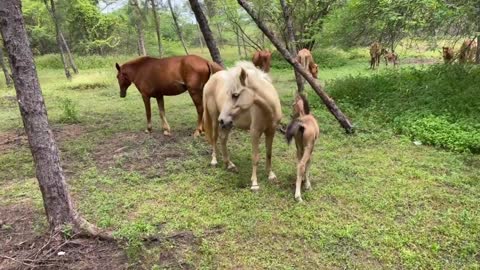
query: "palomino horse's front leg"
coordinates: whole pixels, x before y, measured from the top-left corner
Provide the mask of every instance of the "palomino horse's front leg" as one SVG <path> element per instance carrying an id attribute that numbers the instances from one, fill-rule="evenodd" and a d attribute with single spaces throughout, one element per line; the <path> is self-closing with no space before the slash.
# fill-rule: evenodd
<path id="1" fill-rule="evenodd" d="M 151 115 L 151 111 L 150 98 L 142 95 L 145 107 L 147 122 L 147 130 L 144 132 L 150 133 L 152 132 Z"/>
<path id="2" fill-rule="evenodd" d="M 271 131 L 267 131 L 265 135 L 266 151 L 266 169 L 269 174 L 268 177 L 269 180 L 272 181 L 276 180 L 276 176 L 273 171 L 272 168 L 272 146 L 275 133 L 275 130 Z"/>
<path id="3" fill-rule="evenodd" d="M 222 154 L 224 163 L 227 169 L 231 171 L 236 171 L 237 169 L 235 165 L 235 164 L 232 163 L 229 158 L 227 146 L 227 142 L 230 130 L 221 129 L 220 134 Z"/>
<path id="4" fill-rule="evenodd" d="M 167 136 L 170 136 L 170 127 L 167 121 L 165 114 L 164 101 L 164 97 L 162 96 L 156 98 L 159 110 L 160 116 L 162 122 L 163 134 Z"/>
<path id="5" fill-rule="evenodd" d="M 251 190 L 255 191 L 259 190 L 259 186 L 257 180 L 257 170 L 259 158 L 259 144 L 261 133 L 255 130 L 251 130 L 252 148 L 252 174 L 251 179 L 252 183 Z"/>

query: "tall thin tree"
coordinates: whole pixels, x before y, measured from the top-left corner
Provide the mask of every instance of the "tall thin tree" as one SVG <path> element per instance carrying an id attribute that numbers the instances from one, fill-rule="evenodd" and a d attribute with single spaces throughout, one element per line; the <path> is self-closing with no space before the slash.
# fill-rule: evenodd
<path id="1" fill-rule="evenodd" d="M 157 9 L 156 0 L 150 0 L 151 5 L 152 7 L 152 11 L 154 19 L 156 32 L 157 38 L 158 47 L 159 51 L 159 56 L 162 57 L 163 55 L 163 49 L 161 40 L 162 38 L 161 34 L 160 21 L 160 17 L 158 16 Z"/>
<path id="2" fill-rule="evenodd" d="M 171 0 L 168 0 L 168 5 L 171 12 L 172 17 L 174 22 L 174 26 L 176 30 L 178 36 L 180 40 L 186 54 L 188 55 L 189 53 L 185 43 L 180 25 L 179 25 L 177 16 L 174 10 L 174 8 L 171 2 Z"/>
<path id="3" fill-rule="evenodd" d="M 38 181 L 42 195 L 48 222 L 52 231 L 60 231 L 67 225 L 73 225 L 74 233 L 94 235 L 111 239 L 111 235 L 98 232 L 96 228 L 86 221 L 75 211 L 66 183 L 64 174 L 60 163 L 59 152 L 51 129 L 48 122 L 47 113 L 38 78 L 22 15 L 20 0 L 10 0 L 8 1 L 0 1 L 0 28 L 12 67 L 13 78 L 19 107 L 24 126 L 28 139 L 35 166 L 36 177 Z"/>
<path id="4" fill-rule="evenodd" d="M 2 69 L 5 76 L 5 79 L 7 87 L 11 87 L 13 83 L 11 78 L 10 75 L 9 70 L 6 63 L 5 62 L 3 54 L 3 49 L 4 48 L 0 47 L 0 64 Z"/>
<path id="5" fill-rule="evenodd" d="M 224 64 L 214 38 L 211 30 L 208 24 L 208 21 L 204 14 L 198 1 L 199 0 L 189 0 L 190 5 L 193 12 L 195 16 L 200 28 L 203 35 L 211 56 L 213 60 L 219 64 L 224 67 Z"/>
<path id="6" fill-rule="evenodd" d="M 129 2 L 133 9 L 133 13 L 137 35 L 137 50 L 139 55 L 147 55 L 145 43 L 144 24 L 144 15 L 141 9 L 137 0 L 129 0 Z"/>
<path id="7" fill-rule="evenodd" d="M 261 21 L 256 13 L 250 5 L 244 0 L 236 0 L 250 16 L 263 33 L 267 36 L 272 43 L 287 61 L 292 65 L 295 70 L 303 76 L 322 100 L 329 110 L 335 117 L 339 121 L 340 125 L 344 128 L 347 133 L 353 133 L 354 129 L 350 121 L 337 106 L 333 99 L 331 99 L 320 84 L 307 72 L 303 68 L 300 64 L 281 43 L 278 38 L 274 35 L 272 31 L 268 29 L 266 25 Z"/>

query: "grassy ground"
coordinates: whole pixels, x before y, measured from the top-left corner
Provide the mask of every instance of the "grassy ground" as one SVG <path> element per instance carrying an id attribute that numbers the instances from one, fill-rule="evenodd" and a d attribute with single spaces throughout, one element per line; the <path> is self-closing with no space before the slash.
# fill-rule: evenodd
<path id="1" fill-rule="evenodd" d="M 142 100 L 135 88 L 131 86 L 125 99 L 120 99 L 113 66 L 109 68 L 84 70 L 70 82 L 64 79 L 60 70 L 40 69 L 39 74 L 51 122 L 56 132 L 69 185 L 79 211 L 90 221 L 103 228 L 114 230 L 117 236 L 126 240 L 124 246 L 132 268 L 161 269 L 165 268 L 318 269 L 480 269 L 480 181 L 479 177 L 480 159 L 478 155 L 450 152 L 426 146 L 416 146 L 407 138 L 371 121 L 367 112 L 345 108 L 356 125 L 363 127 L 356 135 L 347 136 L 322 105 L 314 104 L 314 113 L 320 124 L 321 132 L 311 171 L 313 190 L 304 193 L 304 204 L 294 202 L 295 157 L 294 147 L 287 145 L 279 132 L 274 140 L 273 165 L 279 181 L 268 183 L 266 172 L 261 168 L 259 175 L 260 193 L 250 193 L 250 142 L 247 132 L 233 131 L 230 147 L 232 159 L 240 169 L 237 174 L 209 167 L 210 149 L 203 138 L 194 139 L 190 136 L 195 127 L 196 113 L 188 95 L 166 98 L 167 117 L 174 135 L 168 139 L 161 135 L 159 118 L 154 116 L 154 135 L 143 134 L 146 125 Z M 0 136 L 10 141 L 0 146 L 0 207 L 25 204 L 41 212 L 42 204 L 27 143 L 21 136 L 21 123 L 12 90 L 1 87 L 0 92 Z M 273 69 L 274 83 L 281 95 L 285 121 L 289 120 L 291 102 L 295 84 L 291 71 Z M 369 75 L 366 62 L 354 61 L 347 66 L 321 71 L 320 76 L 328 80 L 354 75 Z M 45 233 L 45 221 L 41 214 L 34 220 L 37 233 Z M 163 241 L 145 243 L 140 240 L 146 235 L 165 236 Z"/>

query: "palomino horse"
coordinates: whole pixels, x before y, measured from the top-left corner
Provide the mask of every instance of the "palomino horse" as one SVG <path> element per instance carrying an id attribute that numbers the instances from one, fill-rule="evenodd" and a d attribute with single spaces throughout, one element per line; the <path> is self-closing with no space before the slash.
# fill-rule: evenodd
<path id="1" fill-rule="evenodd" d="M 251 190 L 258 190 L 259 186 L 257 182 L 257 167 L 259 159 L 259 143 L 261 135 L 265 133 L 266 151 L 266 168 L 269 173 L 268 179 L 273 180 L 277 178 L 271 168 L 272 146 L 276 128 L 282 117 L 281 106 L 279 97 L 267 74 L 256 68 L 251 62 L 239 62 L 236 66 L 225 71 L 216 72 L 205 85 L 203 97 L 204 114 L 203 119 L 206 138 L 213 147 L 211 165 L 217 165 L 216 154 L 218 150 L 216 142 L 219 135 L 221 140 L 221 146 L 224 163 L 229 170 L 236 170 L 235 165 L 230 161 L 227 149 L 227 142 L 230 130 L 233 126 L 250 131 L 252 142 L 252 174 L 251 179 L 252 183 Z"/>
<path id="2" fill-rule="evenodd" d="M 297 55 L 297 59 L 296 59 L 304 69 L 305 71 L 309 72 L 312 76 L 313 77 L 317 79 L 318 77 L 318 66 L 314 61 L 313 57 L 310 51 L 309 50 L 304 48 L 305 49 L 300 50 Z"/>
<path id="3" fill-rule="evenodd" d="M 307 99 L 302 95 L 298 95 L 295 100 L 294 106 L 294 110 L 296 117 L 287 127 L 286 134 L 287 142 L 290 143 L 293 137 L 295 139 L 297 154 L 297 158 L 298 162 L 297 167 L 297 174 L 295 194 L 295 199 L 300 202 L 302 201 L 301 194 L 301 185 L 304 180 L 305 184 L 305 189 L 307 190 L 311 188 L 308 172 L 311 162 L 311 157 L 315 143 L 319 136 L 319 127 L 314 117 L 310 114 L 310 110 Z"/>
<path id="4" fill-rule="evenodd" d="M 170 135 L 170 127 L 165 116 L 164 103 L 164 96 L 171 96 L 180 94 L 188 90 L 189 93 L 196 107 L 198 116 L 197 127 L 194 136 L 199 135 L 202 130 L 202 116 L 203 112 L 202 101 L 203 87 L 208 80 L 211 74 L 223 69 L 223 68 L 214 62 L 210 62 L 198 56 L 192 55 L 186 56 L 170 57 L 161 59 L 150 57 L 140 57 L 126 63 L 121 66 L 116 62 L 117 74 L 117 78 L 120 88 L 120 97 L 125 97 L 127 88 L 133 83 L 141 93 L 145 106 L 147 122 L 147 131 L 152 132 L 151 115 L 150 98 L 156 98 L 165 135 Z"/>
<path id="5" fill-rule="evenodd" d="M 268 50 L 260 51 L 256 51 L 253 56 L 252 59 L 252 61 L 255 66 L 268 73 L 270 69 L 271 61 L 271 55 L 272 53 L 267 49 Z"/>

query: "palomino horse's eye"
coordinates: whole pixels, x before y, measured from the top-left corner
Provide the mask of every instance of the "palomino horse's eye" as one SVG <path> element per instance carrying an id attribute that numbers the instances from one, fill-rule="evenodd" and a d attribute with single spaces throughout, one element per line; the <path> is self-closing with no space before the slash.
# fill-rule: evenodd
<path id="1" fill-rule="evenodd" d="M 232 99 L 237 99 L 239 97 L 239 93 L 233 93 L 232 95 Z"/>

